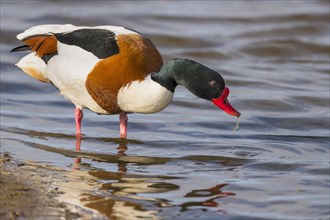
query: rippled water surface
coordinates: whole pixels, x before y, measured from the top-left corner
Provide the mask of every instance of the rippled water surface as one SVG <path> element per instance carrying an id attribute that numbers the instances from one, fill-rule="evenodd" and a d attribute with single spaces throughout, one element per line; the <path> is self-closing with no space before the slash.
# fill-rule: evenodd
<path id="1" fill-rule="evenodd" d="M 1 1 L 1 151 L 9 151 L 20 159 L 37 161 L 66 169 L 53 182 L 65 193 L 60 196 L 67 204 L 78 205 L 101 214 L 98 218 L 129 219 L 145 218 L 154 219 L 329 219 L 329 23 L 329 3 L 325 1 L 165 1 L 120 1 L 116 2 L 90 1 L 47 1 L 37 2 Z M 150 115 L 135 114 L 129 115 L 129 137 L 126 141 L 118 138 L 118 116 L 100 116 L 86 110 L 83 121 L 83 138 L 80 152 L 75 151 L 74 108 L 52 86 L 38 82 L 26 75 L 13 65 L 22 57 L 22 53 L 9 53 L 10 49 L 20 44 L 15 38 L 16 34 L 31 26 L 46 23 L 71 23 L 77 25 L 100 25 L 109 24 L 129 27 L 135 29 L 149 37 L 159 49 L 165 60 L 180 57 L 194 59 L 220 72 L 231 90 L 230 101 L 242 114 L 239 130 L 233 131 L 235 119 L 218 110 L 212 103 L 197 98 L 181 87 L 177 89 L 173 102 L 162 112 Z"/>

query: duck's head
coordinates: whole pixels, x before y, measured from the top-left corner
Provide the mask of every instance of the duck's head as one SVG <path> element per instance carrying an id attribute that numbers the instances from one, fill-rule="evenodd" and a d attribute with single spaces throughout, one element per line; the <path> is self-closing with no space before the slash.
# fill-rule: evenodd
<path id="1" fill-rule="evenodd" d="M 152 75 L 152 79 L 168 89 L 173 92 L 174 92 L 176 85 L 181 85 L 187 88 L 190 92 L 199 97 L 213 102 L 215 105 L 227 113 L 231 115 L 239 117 L 241 114 L 236 110 L 232 107 L 228 100 L 229 92 L 229 88 L 225 86 L 225 82 L 221 75 L 217 72 L 199 63 L 192 60 L 186 59 L 173 59 L 164 64 L 164 65 L 158 73 Z"/>

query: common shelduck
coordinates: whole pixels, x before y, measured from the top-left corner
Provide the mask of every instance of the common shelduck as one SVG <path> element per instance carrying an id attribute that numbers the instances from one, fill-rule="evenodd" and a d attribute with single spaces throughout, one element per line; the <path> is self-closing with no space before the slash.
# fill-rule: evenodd
<path id="1" fill-rule="evenodd" d="M 76 135 L 81 137 L 81 121 L 83 117 L 83 107 L 99 114 L 119 114 L 120 124 L 120 138 L 127 138 L 127 113 L 153 113 L 161 111 L 171 102 L 176 86 L 181 85 L 187 88 L 190 92 L 199 97 L 213 102 L 218 107 L 231 115 L 239 117 L 240 113 L 231 106 L 227 99 L 229 92 L 221 75 L 217 72 L 195 61 L 187 59 L 173 59 L 164 63 L 158 50 L 148 38 L 140 33 L 128 28 L 116 26 L 102 26 L 90 27 L 67 25 L 45 25 L 35 26 L 17 35 L 18 39 L 24 42 L 23 46 L 16 47 L 10 51 L 23 51 L 27 50 L 32 51 L 20 60 L 16 65 L 26 73 L 37 80 L 54 85 L 64 97 L 71 101 L 75 106 Z"/>

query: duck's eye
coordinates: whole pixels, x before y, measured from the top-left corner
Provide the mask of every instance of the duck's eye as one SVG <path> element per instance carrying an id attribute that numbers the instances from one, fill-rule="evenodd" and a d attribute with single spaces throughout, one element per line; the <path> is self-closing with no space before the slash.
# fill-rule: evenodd
<path id="1" fill-rule="evenodd" d="M 218 87 L 218 83 L 214 80 L 213 80 L 209 82 L 210 86 L 214 87 Z"/>

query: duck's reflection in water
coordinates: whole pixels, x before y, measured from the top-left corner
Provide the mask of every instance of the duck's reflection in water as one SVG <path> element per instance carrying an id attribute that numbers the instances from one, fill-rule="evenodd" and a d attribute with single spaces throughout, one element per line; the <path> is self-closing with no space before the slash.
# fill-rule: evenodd
<path id="1" fill-rule="evenodd" d="M 118 147 L 116 149 L 118 150 L 117 153 L 118 156 L 128 156 L 124 153 L 126 152 L 128 148 L 127 145 L 127 141 L 124 140 L 120 142 Z M 117 163 L 118 167 L 118 172 L 123 172 L 125 173 L 127 171 L 126 164 L 125 162 L 120 162 L 119 159 Z M 82 138 L 79 134 L 79 136 L 76 136 L 76 150 L 77 152 L 81 151 L 81 144 Z M 79 156 L 77 156 L 74 161 L 73 166 L 74 169 L 79 169 L 79 168 L 81 161 L 81 157 Z"/>
<path id="2" fill-rule="evenodd" d="M 126 175 L 127 167 L 127 162 L 120 161 L 120 157 L 128 155 L 124 154 L 128 150 L 127 141 L 122 140 L 117 148 L 117 156 L 119 156 L 117 162 L 117 172 L 112 172 L 93 169 L 86 172 L 82 172 L 81 169 L 84 164 L 81 157 L 77 156 L 74 161 L 73 168 L 73 175 L 70 177 L 77 180 L 85 177 L 85 183 L 90 181 L 90 186 L 98 182 L 98 187 L 93 189 L 89 187 L 81 187 L 84 188 L 89 188 L 89 190 L 84 190 L 80 195 L 80 201 L 85 207 L 96 210 L 110 218 L 129 219 L 143 218 L 152 219 L 158 219 L 156 216 L 157 210 L 146 210 L 138 201 L 151 202 L 158 202 L 157 199 L 137 196 L 138 193 L 159 193 L 164 192 L 178 188 L 176 185 L 166 188 L 166 183 L 163 183 L 163 187 L 151 187 L 157 184 L 149 181 L 161 181 L 162 178 L 147 177 L 138 175 Z M 76 138 L 76 151 L 81 151 L 81 138 Z M 88 180 L 86 177 L 87 172 L 88 173 Z"/>
<path id="3" fill-rule="evenodd" d="M 78 150 L 78 153 L 81 149 L 81 144 L 82 136 L 80 135 L 76 135 L 76 142 L 75 147 L 77 152 Z M 81 158 L 78 156 L 74 161 L 74 168 L 77 169 L 79 168 L 79 164 L 81 163 Z"/>
<path id="4" fill-rule="evenodd" d="M 124 153 L 126 152 L 128 148 L 126 143 L 121 143 L 117 148 L 118 152 L 117 153 L 118 156 L 128 156 Z M 117 163 L 118 165 L 118 172 L 122 172 L 126 173 L 127 169 L 126 167 L 126 163 L 124 162 L 119 162 Z"/>
<path id="5" fill-rule="evenodd" d="M 204 198 L 202 197 L 209 198 L 205 200 L 198 202 L 188 202 L 181 204 L 182 209 L 180 210 L 182 211 L 186 211 L 193 207 L 199 207 L 203 206 L 208 207 L 218 207 L 219 203 L 214 200 L 225 197 L 236 195 L 235 193 L 231 192 L 225 192 L 221 189 L 229 184 L 219 184 L 215 186 L 208 189 L 204 189 L 194 190 L 189 193 L 186 194 L 185 197 L 198 198 Z"/>
<path id="6" fill-rule="evenodd" d="M 162 208 L 178 206 L 170 203 L 172 202 L 157 194 L 180 190 L 180 186 L 175 184 L 170 180 L 183 179 L 179 177 L 154 175 L 156 176 L 127 173 L 127 165 L 130 163 L 122 158 L 127 157 L 126 153 L 128 141 L 120 141 L 117 151 L 118 158 L 113 162 L 117 164 L 117 172 L 106 171 L 89 167 L 86 173 L 85 165 L 80 157 L 75 158 L 73 171 L 71 178 L 76 179 L 70 182 L 79 182 L 80 188 L 79 200 L 82 205 L 90 209 L 96 210 L 109 218 L 128 219 L 158 219 L 157 214 Z M 235 193 L 229 192 L 224 192 L 222 189 L 228 184 L 219 184 L 207 189 L 195 189 L 185 194 L 180 200 L 185 200 L 179 206 L 182 212 L 197 208 L 216 208 L 218 205 L 218 199 L 223 197 L 235 195 Z M 76 151 L 81 151 L 81 139 L 77 139 L 76 146 Z M 152 165 L 150 158 L 146 158 L 147 164 Z M 143 165 L 143 157 L 138 160 Z M 184 179 L 180 182 L 185 183 Z M 82 186 L 80 181 L 84 182 Z"/>

